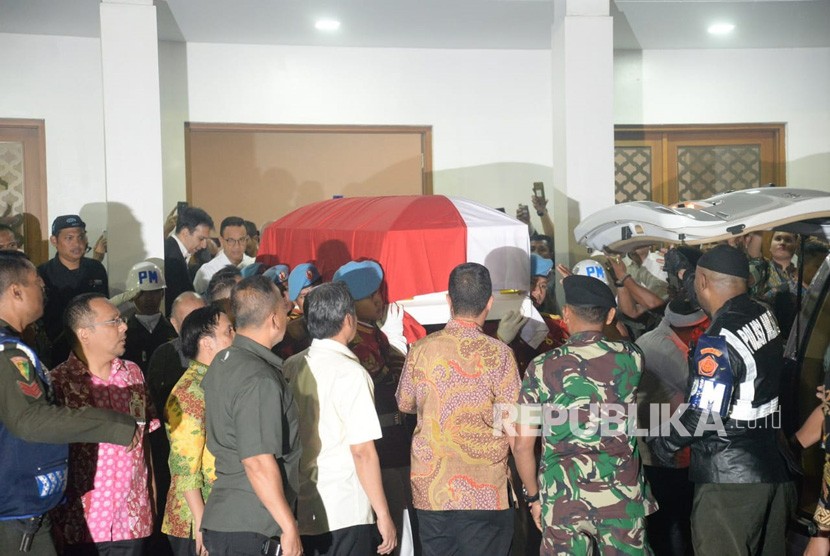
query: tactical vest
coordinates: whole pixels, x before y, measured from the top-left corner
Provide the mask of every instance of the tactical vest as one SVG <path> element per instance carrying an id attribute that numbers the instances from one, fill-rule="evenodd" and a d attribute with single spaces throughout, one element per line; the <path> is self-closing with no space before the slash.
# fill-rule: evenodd
<path id="1" fill-rule="evenodd" d="M 59 504 L 63 498 L 66 487 L 68 467 L 68 444 L 53 444 L 24 441 L 10 433 L 4 424 L 0 422 L 0 510 L 0 520 L 19 519 L 42 515 Z M 46 371 L 34 351 L 4 329 L 0 329 L 0 352 L 12 350 L 22 351 L 33 365 L 39 378 L 47 392 L 47 399 L 51 399 L 50 384 Z M 0 354 L 0 357 L 8 357 L 8 354 Z"/>

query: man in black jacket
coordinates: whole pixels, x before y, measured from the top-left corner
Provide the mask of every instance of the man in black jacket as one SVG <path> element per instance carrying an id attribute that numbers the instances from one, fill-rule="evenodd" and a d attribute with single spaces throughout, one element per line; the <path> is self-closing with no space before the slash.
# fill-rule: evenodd
<path id="1" fill-rule="evenodd" d="M 165 300 L 165 313 L 170 316 L 173 301 L 182 293 L 186 291 L 194 291 L 192 280 L 188 272 L 187 258 L 197 250 L 205 248 L 209 239 L 210 230 L 214 227 L 213 220 L 204 210 L 194 207 L 184 207 L 178 215 L 176 226 L 173 234 L 165 239 L 164 272 L 167 284 L 167 288 Z"/>
<path id="2" fill-rule="evenodd" d="M 785 527 L 795 502 L 795 489 L 791 476 L 792 461 L 780 430 L 779 395 L 783 365 L 783 342 L 777 322 L 767 307 L 752 300 L 747 293 L 748 261 L 743 252 L 723 244 L 705 253 L 698 261 L 694 286 L 698 301 L 712 321 L 694 352 L 692 367 L 693 382 L 687 399 L 690 403 L 679 419 L 686 431 L 673 426 L 669 435 L 651 439 L 652 456 L 666 463 L 677 449 L 691 445 L 690 479 L 695 485 L 694 505 L 692 513 L 692 533 L 695 552 L 699 554 L 785 554 Z"/>

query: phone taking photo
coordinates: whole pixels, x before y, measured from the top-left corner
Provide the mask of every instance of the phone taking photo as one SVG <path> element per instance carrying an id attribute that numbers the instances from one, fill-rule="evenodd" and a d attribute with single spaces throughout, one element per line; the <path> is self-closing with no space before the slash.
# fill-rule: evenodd
<path id="1" fill-rule="evenodd" d="M 533 192 L 534 196 L 543 199 L 547 198 L 545 196 L 544 186 L 543 182 L 533 182 Z"/>

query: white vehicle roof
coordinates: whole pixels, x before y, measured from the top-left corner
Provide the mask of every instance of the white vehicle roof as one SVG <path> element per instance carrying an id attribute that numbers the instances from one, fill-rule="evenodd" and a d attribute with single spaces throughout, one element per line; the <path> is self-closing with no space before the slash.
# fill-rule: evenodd
<path id="1" fill-rule="evenodd" d="M 752 231 L 776 228 L 794 232 L 829 237 L 830 233 L 830 193 L 816 190 L 772 187 L 763 187 L 720 194 L 701 201 L 686 202 L 670 207 L 655 202 L 641 201 L 622 203 L 599 211 L 582 220 L 573 231 L 578 242 L 592 250 L 619 252 L 628 252 L 638 247 L 660 242 L 693 245 L 720 241 Z"/>

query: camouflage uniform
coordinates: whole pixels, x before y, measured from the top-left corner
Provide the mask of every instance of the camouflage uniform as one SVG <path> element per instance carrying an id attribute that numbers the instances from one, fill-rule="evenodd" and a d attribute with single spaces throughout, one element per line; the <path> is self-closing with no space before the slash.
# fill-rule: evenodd
<path id="1" fill-rule="evenodd" d="M 618 404 L 626 409 L 633 402 L 642 371 L 641 354 L 632 343 L 608 341 L 600 332 L 585 331 L 572 335 L 566 344 L 535 359 L 527 370 L 519 399 L 520 404 L 542 404 L 542 415 L 551 410 L 568 409 L 571 417 L 562 424 L 543 427 L 543 449 L 538 478 L 542 506 L 543 536 L 541 554 L 619 554 L 638 555 L 651 553 L 646 540 L 644 517 L 654 511 L 656 507 L 643 477 L 636 439 L 625 434 L 625 423 L 619 435 L 602 435 L 602 430 L 590 431 L 585 428 L 598 420 L 591 415 L 590 404 Z M 580 430 L 570 431 L 575 410 L 578 417 L 575 421 Z"/>

